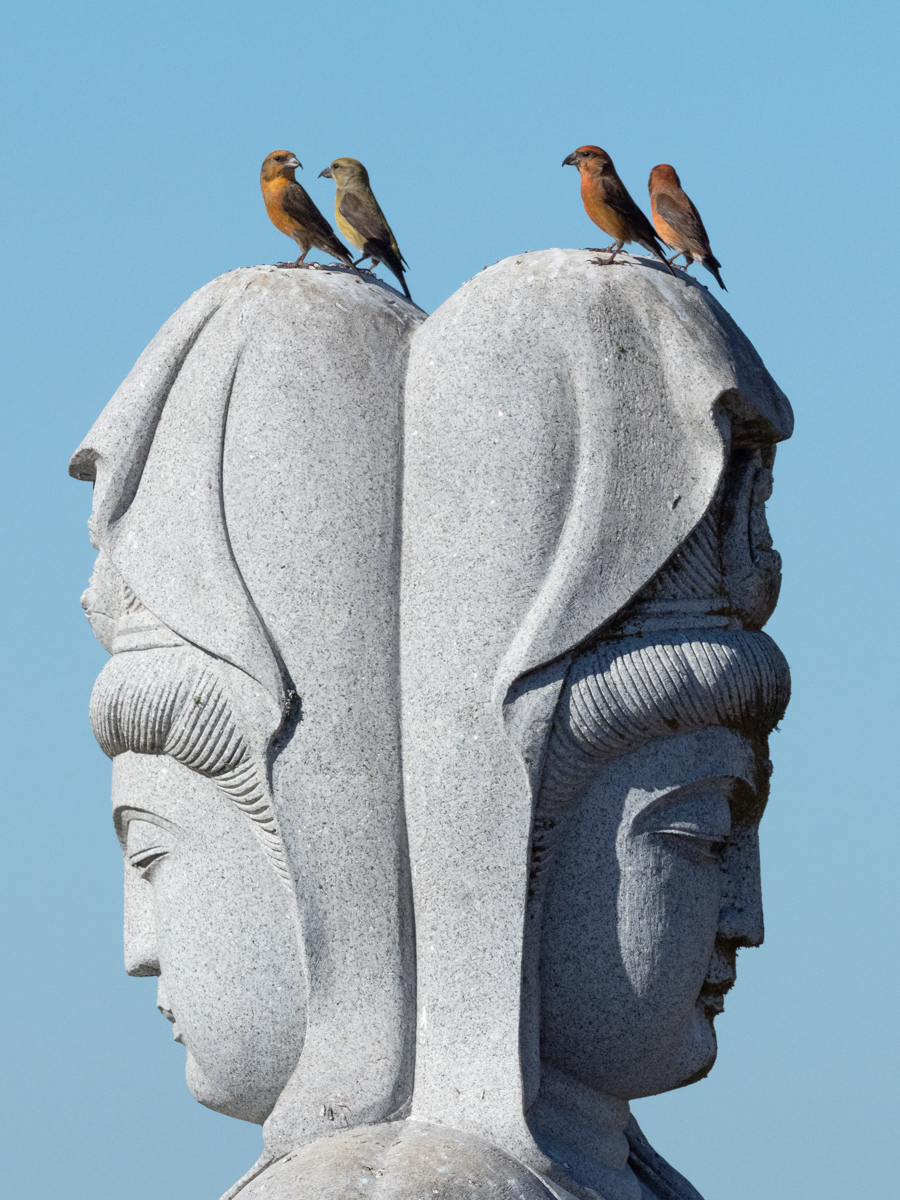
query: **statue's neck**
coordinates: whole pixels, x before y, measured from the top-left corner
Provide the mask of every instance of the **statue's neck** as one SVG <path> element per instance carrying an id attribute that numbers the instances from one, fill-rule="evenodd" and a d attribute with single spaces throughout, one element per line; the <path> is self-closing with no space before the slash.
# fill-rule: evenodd
<path id="1" fill-rule="evenodd" d="M 528 1113 L 528 1122 L 534 1137 L 541 1150 L 577 1182 L 598 1193 L 606 1200 L 640 1200 L 641 1192 L 640 1184 L 628 1166 L 629 1144 L 624 1131 L 631 1112 L 627 1102 L 596 1091 L 553 1069 L 543 1066 L 538 1096 Z"/>

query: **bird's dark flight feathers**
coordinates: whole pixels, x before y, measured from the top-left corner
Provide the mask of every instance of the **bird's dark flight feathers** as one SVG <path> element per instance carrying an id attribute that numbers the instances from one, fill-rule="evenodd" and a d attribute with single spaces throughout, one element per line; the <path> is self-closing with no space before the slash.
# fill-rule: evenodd
<path id="1" fill-rule="evenodd" d="M 603 174 L 603 199 L 608 206 L 630 221 L 637 235 L 636 240 L 647 249 L 656 254 L 665 261 L 664 251 L 650 222 L 643 212 L 634 201 L 618 176 Z"/>
<path id="2" fill-rule="evenodd" d="M 655 198 L 656 211 L 669 225 L 685 238 L 708 250 L 709 246 L 709 239 L 701 218 L 694 204 L 686 196 L 687 206 L 680 205 L 664 192 L 658 192 Z"/>
<path id="3" fill-rule="evenodd" d="M 357 195 L 351 192 L 345 192 L 339 203 L 339 209 L 341 214 L 365 240 L 362 250 L 362 257 L 381 261 L 393 272 L 400 282 L 407 297 L 411 298 L 404 276 L 405 258 L 394 249 L 392 234 L 386 223 L 370 212 Z"/>
<path id="4" fill-rule="evenodd" d="M 304 225 L 319 238 L 322 244 L 319 248 L 324 249 L 345 263 L 350 263 L 350 258 L 345 248 L 335 235 L 331 226 L 321 213 L 300 183 L 294 182 L 285 191 L 282 202 L 285 213 Z"/>

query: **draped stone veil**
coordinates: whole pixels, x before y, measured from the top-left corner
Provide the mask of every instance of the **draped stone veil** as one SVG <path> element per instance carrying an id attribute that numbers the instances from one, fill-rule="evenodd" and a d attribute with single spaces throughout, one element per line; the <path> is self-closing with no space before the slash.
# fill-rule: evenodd
<path id="1" fill-rule="evenodd" d="M 505 260 L 475 277 L 440 308 L 415 337 L 407 382 L 401 622 L 405 803 L 413 874 L 418 954 L 418 1035 L 413 1118 L 467 1129 L 541 1171 L 548 1161 L 537 1151 L 524 1114 L 540 1078 L 537 1020 L 524 935 L 533 817 L 557 704 L 573 660 L 601 636 L 675 556 L 713 507 L 735 452 L 768 448 L 791 433 L 790 407 L 744 335 L 703 286 L 671 278 L 647 264 L 598 269 L 579 252 L 551 250 Z M 645 1168 L 682 1197 L 694 1192 L 646 1147 Z M 634 1146 L 646 1144 L 635 1127 Z"/>
<path id="2" fill-rule="evenodd" d="M 414 970 L 408 874 L 400 796 L 397 622 L 401 401 L 409 337 L 423 315 L 381 284 L 362 285 L 349 273 L 287 273 L 264 267 L 233 271 L 201 289 L 177 311 L 151 343 L 74 455 L 70 472 L 96 484 L 91 530 L 100 558 L 85 602 L 96 631 L 124 670 L 167 647 L 183 647 L 238 698 L 244 732 L 262 757 L 293 890 L 307 987 L 306 1037 L 296 1072 L 266 1124 L 266 1163 L 296 1145 L 348 1125 L 387 1119 L 408 1100 L 412 1079 Z"/>

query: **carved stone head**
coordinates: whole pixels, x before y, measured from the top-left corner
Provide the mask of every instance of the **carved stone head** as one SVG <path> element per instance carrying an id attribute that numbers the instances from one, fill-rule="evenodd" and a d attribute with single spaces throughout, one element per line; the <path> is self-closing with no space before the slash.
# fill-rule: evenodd
<path id="1" fill-rule="evenodd" d="M 768 792 L 767 736 L 785 709 L 789 685 L 784 658 L 761 629 L 777 598 L 781 570 L 763 517 L 775 442 L 791 433 L 790 407 L 747 341 L 705 289 L 634 261 L 619 270 L 600 270 L 578 251 L 547 251 L 504 261 L 477 276 L 431 317 L 415 338 L 407 383 L 402 623 L 405 796 L 417 927 L 419 1008 L 414 1118 L 450 1125 L 501 1147 L 567 1194 L 616 1200 L 694 1195 L 693 1189 L 652 1151 L 629 1116 L 627 1100 L 687 1083 L 707 1072 L 716 1053 L 711 1021 L 733 979 L 736 948 L 762 940 L 756 827 Z"/>
<path id="2" fill-rule="evenodd" d="M 267 1162 L 304 1140 L 390 1116 L 407 1101 L 412 1087 L 414 966 L 400 786 L 397 640 L 398 528 L 401 399 L 409 337 L 422 315 L 387 288 L 344 274 L 252 268 L 225 275 L 190 298 L 152 342 L 73 458 L 71 473 L 96 483 L 91 532 L 100 556 L 84 603 L 97 635 L 112 655 L 93 692 L 92 719 L 100 745 L 113 759 L 113 801 L 126 872 L 126 962 L 131 973 L 159 975 L 159 1006 L 187 1048 L 189 1085 L 198 1099 L 221 1112 L 266 1125 Z"/>
<path id="3" fill-rule="evenodd" d="M 777 599 L 781 568 L 764 520 L 776 442 L 791 434 L 790 406 L 745 338 L 705 289 L 634 259 L 602 271 L 577 251 L 548 251 L 503 261 L 468 283 L 426 322 L 391 291 L 340 272 L 235 271 L 198 292 L 159 333 L 73 458 L 72 474 L 96 481 L 92 531 L 99 558 L 84 606 L 111 656 L 91 700 L 95 736 L 113 760 L 113 801 L 126 870 L 126 962 L 131 973 L 159 975 L 159 1005 L 188 1051 L 188 1083 L 201 1102 L 265 1126 L 266 1154 L 228 1196 L 289 1200 L 514 1197 L 520 1200 L 696 1200 L 695 1190 L 650 1148 L 630 1114 L 627 1101 L 699 1079 L 715 1060 L 713 1021 L 735 976 L 736 951 L 763 939 L 756 832 L 769 787 L 768 737 L 788 703 L 788 667 L 763 628 Z"/>

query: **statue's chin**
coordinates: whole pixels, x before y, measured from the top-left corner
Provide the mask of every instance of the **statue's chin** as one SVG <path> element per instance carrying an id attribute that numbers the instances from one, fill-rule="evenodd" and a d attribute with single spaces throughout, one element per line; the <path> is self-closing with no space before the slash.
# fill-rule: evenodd
<path id="1" fill-rule="evenodd" d="M 695 1007 L 682 1039 L 673 1038 L 676 1047 L 667 1051 L 664 1044 L 646 1048 L 638 1055 L 614 1061 L 608 1056 L 602 1067 L 593 1077 L 566 1069 L 566 1065 L 556 1064 L 563 1073 L 569 1073 L 596 1090 L 628 1101 L 659 1094 L 685 1086 L 705 1077 L 714 1065 L 717 1054 L 717 1045 L 712 1016 L 701 1001 Z"/>
<path id="2" fill-rule="evenodd" d="M 695 1006 L 689 1032 L 676 1055 L 667 1062 L 662 1062 L 628 1099 L 635 1099 L 658 1094 L 686 1086 L 705 1078 L 714 1065 L 717 1055 L 717 1044 L 712 1015 L 701 1000 Z"/>
<path id="3" fill-rule="evenodd" d="M 701 1000 L 696 1003 L 691 1029 L 691 1037 L 681 1078 L 668 1089 L 687 1086 L 706 1077 L 712 1069 L 717 1057 L 717 1041 L 714 1026 L 714 1014 Z M 690 1072 L 685 1076 L 684 1071 Z"/>
<path id="4" fill-rule="evenodd" d="M 252 1123 L 262 1125 L 271 1112 L 277 1097 L 262 1096 L 252 1090 L 240 1087 L 241 1081 L 235 1081 L 233 1086 L 214 1083 L 188 1051 L 186 1062 L 186 1082 L 191 1093 L 199 1103 L 219 1113 Z"/>

